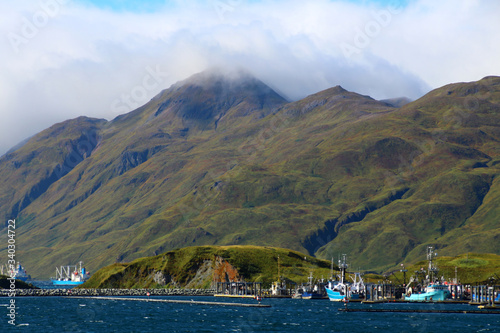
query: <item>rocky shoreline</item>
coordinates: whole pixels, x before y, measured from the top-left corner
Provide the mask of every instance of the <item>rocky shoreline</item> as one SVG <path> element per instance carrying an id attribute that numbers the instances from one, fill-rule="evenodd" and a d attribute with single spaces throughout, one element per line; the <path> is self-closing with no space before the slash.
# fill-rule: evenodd
<path id="1" fill-rule="evenodd" d="M 15 289 L 15 297 L 30 296 L 147 296 L 148 292 L 152 296 L 213 296 L 217 292 L 213 289 L 110 289 L 78 289 L 75 288 L 71 289 Z M 0 289 L 0 297 L 8 297 L 12 295 L 12 290 L 8 289 Z"/>

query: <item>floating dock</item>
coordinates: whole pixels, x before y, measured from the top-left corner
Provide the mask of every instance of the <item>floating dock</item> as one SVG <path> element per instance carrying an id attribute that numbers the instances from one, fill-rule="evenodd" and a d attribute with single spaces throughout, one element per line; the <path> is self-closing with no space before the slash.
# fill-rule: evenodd
<path id="1" fill-rule="evenodd" d="M 258 296 L 252 295 L 240 295 L 222 294 L 214 294 L 214 297 L 218 297 L 235 298 L 247 298 L 254 299 Z"/>
<path id="2" fill-rule="evenodd" d="M 400 313 L 449 313 L 460 314 L 458 313 L 465 314 L 500 314 L 500 311 L 482 310 L 444 310 L 422 309 L 365 309 L 343 308 L 339 308 L 338 311 L 345 312 L 376 312 L 383 313 L 381 312 Z"/>
<path id="3" fill-rule="evenodd" d="M 272 306 L 265 304 L 240 303 L 224 302 L 195 301 L 193 300 L 169 300 L 153 298 L 141 298 L 119 297 L 91 296 L 86 297 L 84 296 L 69 296 L 67 298 L 93 299 L 106 300 L 132 301 L 154 302 L 171 303 L 186 304 L 220 306 L 245 307 L 253 307 L 268 308 Z"/>

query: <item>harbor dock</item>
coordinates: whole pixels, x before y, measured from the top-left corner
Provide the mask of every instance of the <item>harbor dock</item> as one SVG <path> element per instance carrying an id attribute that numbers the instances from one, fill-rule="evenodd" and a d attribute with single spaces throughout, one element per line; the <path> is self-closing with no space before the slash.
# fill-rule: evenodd
<path id="1" fill-rule="evenodd" d="M 339 308 L 338 311 L 345 312 L 376 312 L 383 313 L 381 312 L 402 313 L 444 313 L 465 314 L 500 314 L 500 310 L 447 310 L 425 309 L 384 309 L 362 308 Z"/>
<path id="2" fill-rule="evenodd" d="M 216 290 L 214 294 L 215 297 L 222 297 L 245 298 L 253 298 L 262 297 L 262 282 L 247 282 L 241 281 L 239 282 L 216 282 Z"/>

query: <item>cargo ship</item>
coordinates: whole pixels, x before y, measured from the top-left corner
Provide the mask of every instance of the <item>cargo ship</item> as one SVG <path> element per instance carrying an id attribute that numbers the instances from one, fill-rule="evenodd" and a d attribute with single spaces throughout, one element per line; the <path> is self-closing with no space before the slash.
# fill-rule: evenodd
<path id="1" fill-rule="evenodd" d="M 75 286 L 80 285 L 90 278 L 90 272 L 86 271 L 85 267 L 82 267 L 82 263 L 80 260 L 79 265 L 79 270 L 76 265 L 71 265 L 56 267 L 56 277 L 51 279 L 54 286 Z"/>

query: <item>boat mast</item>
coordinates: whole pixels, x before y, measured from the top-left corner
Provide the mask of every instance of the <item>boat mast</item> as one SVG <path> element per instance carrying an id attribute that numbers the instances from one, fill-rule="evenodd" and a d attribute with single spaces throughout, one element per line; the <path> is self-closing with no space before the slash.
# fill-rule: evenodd
<path id="1" fill-rule="evenodd" d="M 437 256 L 437 255 L 438 254 L 433 252 L 433 247 L 429 246 L 428 245 L 427 251 L 428 269 L 429 277 L 431 284 L 434 280 L 434 274 L 437 273 L 437 269 L 434 265 L 433 262 L 433 258 Z"/>
<path id="2" fill-rule="evenodd" d="M 330 281 L 334 281 L 333 274 L 333 258 L 332 256 L 331 263 L 331 272 Z"/>
<path id="3" fill-rule="evenodd" d="M 342 259 L 339 259 L 339 268 L 341 272 L 341 283 L 345 283 L 345 275 L 347 268 L 346 258 L 346 254 L 343 254 L 342 257 Z"/>
<path id="4" fill-rule="evenodd" d="M 280 259 L 279 254 L 277 258 L 278 266 L 278 283 L 281 283 L 280 270 Z"/>

